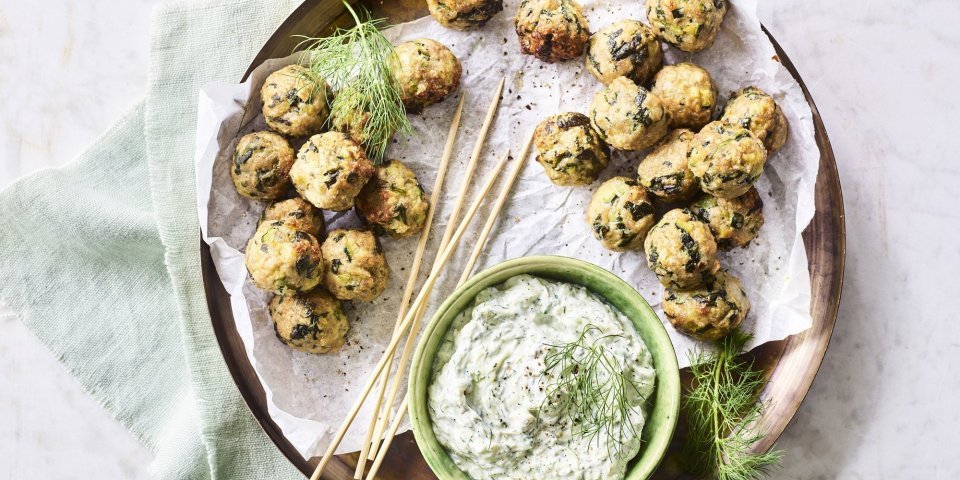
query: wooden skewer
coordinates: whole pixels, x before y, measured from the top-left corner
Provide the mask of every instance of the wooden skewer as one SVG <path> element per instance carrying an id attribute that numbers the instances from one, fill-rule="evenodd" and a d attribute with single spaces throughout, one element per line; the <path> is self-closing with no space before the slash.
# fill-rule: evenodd
<path id="1" fill-rule="evenodd" d="M 374 480 L 379 470 L 392 443 L 393 438 L 395 437 L 400 425 L 405 417 L 404 415 L 408 407 L 409 393 L 404 396 L 404 398 L 401 403 L 399 411 L 392 423 L 388 431 L 383 444 L 377 456 L 372 465 L 367 480 Z"/>
<path id="2" fill-rule="evenodd" d="M 422 259 L 426 248 L 448 166 L 459 127 L 466 94 L 462 94 L 449 129 L 447 140 L 438 169 L 431 196 L 429 210 L 420 237 L 399 307 L 398 314 L 395 325 L 395 332 L 404 318 L 415 288 L 420 271 Z M 361 447 L 360 460 L 357 465 L 354 478 L 358 480 L 362 478 L 367 463 L 361 459 L 366 458 L 386 390 L 389 380 L 387 375 L 382 375 L 379 393 L 376 397 L 368 430 Z M 384 371 L 389 372 L 392 366 L 392 356 L 390 361 Z"/>
<path id="3" fill-rule="evenodd" d="M 393 356 L 405 332 L 411 325 L 417 312 L 429 297 L 436 282 L 443 268 L 449 260 L 473 217 L 482 204 L 484 198 L 491 188 L 500 170 L 495 170 L 481 192 L 479 192 L 460 225 L 451 238 L 448 245 L 439 256 L 440 260 L 435 263 L 434 267 L 397 330 L 397 335 L 394 335 L 354 403 L 335 435 L 312 475 L 310 480 L 318 480 L 321 474 L 329 462 L 368 396 L 375 385 L 377 380 L 387 363 L 389 358 Z"/>
<path id="4" fill-rule="evenodd" d="M 522 149 L 521 157 L 514 170 L 507 184 L 503 187 L 495 205 L 482 230 L 472 253 L 458 282 L 458 286 L 463 284 L 469 277 L 476 263 L 484 248 L 487 239 L 492 229 L 496 223 L 499 213 L 502 208 L 511 189 L 524 164 L 533 140 L 532 134 Z"/>
<path id="5" fill-rule="evenodd" d="M 515 182 L 523 168 L 533 139 L 532 134 L 524 147 L 520 157 L 507 181 L 502 188 L 474 248 L 471 259 L 458 282 L 458 287 L 462 285 L 466 280 L 482 250 L 492 228 Z M 367 479 L 374 480 L 396 433 L 407 411 L 407 407 L 410 393 L 407 392 L 396 416 L 388 431 L 380 450 L 369 472 Z M 395 379 L 394 386 L 399 378 L 403 378 L 400 370 L 407 364 L 402 359 Z M 422 310 L 417 315 L 422 319 Z M 415 338 L 412 332 L 409 338 Z"/>
<path id="6" fill-rule="evenodd" d="M 499 106 L 503 89 L 505 84 L 505 76 L 499 83 L 490 102 L 479 135 L 472 151 L 458 195 L 457 200 L 448 218 L 448 223 L 440 243 L 438 251 L 443 251 L 449 243 L 450 238 L 454 231 L 463 203 L 466 198 L 478 161 L 494 118 Z M 392 403 L 396 399 L 396 394 L 392 394 L 390 402 L 386 403 L 386 411 L 383 415 L 379 415 L 379 409 L 374 417 L 379 416 L 380 420 L 376 425 L 375 430 L 372 436 L 373 443 L 369 448 L 366 457 L 369 461 L 374 459 L 385 429 L 388 425 Z M 363 451 L 361 457 L 364 458 Z"/>
<path id="7" fill-rule="evenodd" d="M 408 337 L 406 343 L 402 352 L 400 362 L 388 395 L 386 405 L 392 405 L 396 399 L 408 364 L 409 358 L 413 350 L 417 338 L 416 333 L 419 329 L 426 311 L 427 304 L 425 302 L 417 311 Z M 500 171 L 501 171 L 509 158 L 509 150 L 502 157 L 488 178 L 483 190 L 480 195 L 484 197 L 496 181 Z M 389 409 L 385 413 L 390 414 Z M 465 218 L 465 222 L 470 220 Z M 385 420 L 389 420 L 388 416 Z"/>
<path id="8" fill-rule="evenodd" d="M 479 136 L 472 152 L 467 168 L 468 173 L 461 184 L 460 190 L 458 194 L 458 201 L 451 212 L 448 222 L 448 226 L 441 240 L 441 245 L 447 245 L 454 229 L 448 227 L 457 224 L 457 221 L 463 201 L 466 198 L 472 176 L 486 140 L 487 135 L 500 102 L 501 97 L 505 82 L 505 77 L 500 81 L 489 106 Z"/>

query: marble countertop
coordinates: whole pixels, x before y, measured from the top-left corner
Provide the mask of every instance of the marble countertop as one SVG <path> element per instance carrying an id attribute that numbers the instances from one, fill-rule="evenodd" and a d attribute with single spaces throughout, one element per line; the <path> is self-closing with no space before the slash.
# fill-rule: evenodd
<path id="1" fill-rule="evenodd" d="M 782 468 L 772 477 L 788 479 L 960 478 L 960 458 L 951 439 L 960 421 L 960 375 L 960 332 L 954 312 L 960 311 L 960 243 L 952 236 L 960 234 L 960 209 L 953 208 L 953 195 L 960 182 L 960 161 L 949 146 L 955 138 L 960 104 L 955 85 L 960 76 L 960 4 L 953 0 L 902 2 L 890 0 L 785 0 L 763 3 L 761 17 L 799 69 L 816 101 L 836 153 L 845 199 L 848 253 L 843 299 L 832 343 L 810 394 L 777 445 L 787 453 Z M 71 0 L 32 2 L 0 0 L 0 86 L 6 95 L 0 109 L 0 188 L 24 174 L 70 161 L 145 93 L 150 9 L 158 0 L 79 2 Z M 0 377 L 6 381 L 0 399 L 0 478 L 147 478 L 152 454 L 96 404 L 38 341 L 6 309 L 0 308 Z"/>

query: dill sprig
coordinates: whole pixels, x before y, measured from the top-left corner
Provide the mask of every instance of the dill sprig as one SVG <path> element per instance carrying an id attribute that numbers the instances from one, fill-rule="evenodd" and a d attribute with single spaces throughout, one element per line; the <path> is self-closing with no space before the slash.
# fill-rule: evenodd
<path id="1" fill-rule="evenodd" d="M 603 335 L 593 340 L 588 339 L 590 332 L 600 333 L 599 327 L 589 323 L 574 342 L 556 345 L 545 345 L 550 349 L 544 358 L 545 367 L 544 376 L 552 373 L 555 379 L 547 386 L 541 411 L 549 408 L 571 417 L 577 426 L 580 434 L 590 438 L 589 445 L 598 440 L 601 434 L 607 435 L 608 454 L 619 455 L 625 445 L 624 439 L 638 439 L 640 435 L 630 417 L 645 400 L 638 386 L 615 357 L 608 352 L 602 341 L 607 338 L 623 336 L 618 334 Z"/>
<path id="2" fill-rule="evenodd" d="M 760 454 L 750 452 L 750 448 L 764 436 L 754 428 L 754 423 L 761 415 L 765 404 L 758 401 L 759 391 L 764 382 L 761 370 L 754 368 L 752 363 L 737 358 L 752 335 L 736 330 L 721 341 L 716 352 L 707 354 L 700 350 L 691 356 L 693 381 L 692 387 L 686 394 L 683 405 L 688 421 L 689 430 L 683 454 L 687 469 L 692 473 L 703 476 L 715 475 L 718 480 L 754 480 L 765 477 L 769 470 L 781 461 L 782 451 L 775 450 Z"/>
<path id="3" fill-rule="evenodd" d="M 368 11 L 362 9 L 359 14 L 344 0 L 344 4 L 354 18 L 355 26 L 345 29 L 339 28 L 329 36 L 317 38 L 305 37 L 297 48 L 305 48 L 307 66 L 315 77 L 326 80 L 336 93 L 331 103 L 329 125 L 335 129 L 349 133 L 366 146 L 367 155 L 377 163 L 381 161 L 394 132 L 409 133 L 411 129 L 402 100 L 400 85 L 393 70 L 399 64 L 393 46 L 380 30 L 386 26 L 385 19 L 373 19 Z"/>

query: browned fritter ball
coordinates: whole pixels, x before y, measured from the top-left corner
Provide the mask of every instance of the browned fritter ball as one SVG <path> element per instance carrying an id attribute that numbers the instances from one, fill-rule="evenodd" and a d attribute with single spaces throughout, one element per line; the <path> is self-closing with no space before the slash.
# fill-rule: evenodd
<path id="1" fill-rule="evenodd" d="M 285 135 L 297 137 L 309 135 L 320 132 L 329 115 L 326 79 L 319 78 L 302 65 L 289 65 L 269 75 L 261 89 L 261 96 L 264 118 L 268 126 L 275 131 Z"/>
<path id="2" fill-rule="evenodd" d="M 727 0 L 646 0 L 647 17 L 651 25 L 665 42 L 669 43 L 686 52 L 697 52 L 708 48 L 713 44 L 718 33 L 727 10 Z"/>
<path id="3" fill-rule="evenodd" d="M 746 128 L 755 134 L 763 143 L 768 152 L 772 152 L 781 148 L 785 143 L 788 133 L 788 122 L 780 106 L 771 95 L 756 87 L 747 87 L 735 93 L 727 102 L 721 120 L 730 123 Z"/>
<path id="4" fill-rule="evenodd" d="M 283 137 L 272 132 L 263 131 L 251 133 L 244 136 L 238 142 L 234 153 L 230 171 L 233 182 L 239 194 L 257 200 L 271 200 L 279 198 L 286 194 L 290 186 L 290 171 L 295 159 L 293 149 Z"/>
<path id="5" fill-rule="evenodd" d="M 639 85 L 646 85 L 663 64 L 663 54 L 659 39 L 654 31 L 640 21 L 624 19 L 616 22 L 592 35 L 589 42 L 586 60 L 587 69 L 602 83 L 608 84 L 620 76 L 625 76 Z"/>
<path id="6" fill-rule="evenodd" d="M 668 202 L 675 202 L 689 199 L 699 191 L 698 181 L 688 166 L 687 155 L 690 143 L 695 135 L 692 131 L 685 129 L 679 129 L 673 131 L 653 147 L 652 151 L 641 161 L 638 167 L 638 181 L 646 189 L 648 193 L 660 200 Z"/>
<path id="7" fill-rule="evenodd" d="M 763 202 L 756 188 L 751 187 L 747 193 L 731 199 L 726 199 L 709 196 L 705 196 L 693 204 L 690 209 L 694 214 L 709 226 L 720 248 L 727 249 L 746 246 L 757 237 L 764 222 L 762 210 Z"/>
<path id="8" fill-rule="evenodd" d="M 643 188 L 635 181 L 625 177 L 614 177 L 601 184 L 594 194 L 588 207 L 587 220 L 595 236 L 606 249 L 620 252 L 642 248 L 645 237 L 654 223 L 655 207 L 649 200 Z"/>
<path id="9" fill-rule="evenodd" d="M 522 53 L 532 55 L 544 62 L 552 63 L 577 58 L 583 53 L 584 47 L 590 36 L 588 23 L 583 14 L 582 8 L 575 0 L 522 0 L 515 20 L 515 27 Z"/>
<path id="10" fill-rule="evenodd" d="M 385 234 L 397 238 L 407 237 L 421 232 L 425 224 L 430 205 L 429 200 L 414 172 L 398 160 L 391 160 L 377 167 L 373 176 L 356 199 L 356 208 L 361 217 L 379 234 Z"/>
<path id="11" fill-rule="evenodd" d="M 592 127 L 587 116 L 574 112 L 567 112 L 549 117 L 540 123 L 534 133 L 534 142 L 537 149 L 536 159 L 543 167 L 548 178 L 557 185 L 568 186 L 588 185 L 596 180 L 609 161 L 609 148 Z"/>
<path id="12" fill-rule="evenodd" d="M 365 111 L 352 111 L 345 115 L 331 115 L 330 120 L 330 130 L 343 133 L 356 142 L 366 147 L 369 139 L 368 133 L 366 129 L 370 119 L 370 114 Z"/>
<path id="13" fill-rule="evenodd" d="M 465 30 L 480 27 L 487 23 L 495 14 L 503 10 L 503 0 L 427 0 L 427 6 L 432 17 L 442 26 L 457 30 Z"/>
<path id="14" fill-rule="evenodd" d="M 717 102 L 717 89 L 710 74 L 704 69 L 692 63 L 680 63 L 678 64 L 665 66 L 656 74 L 651 91 L 660 98 L 671 115 L 670 127 L 675 128 L 685 127 L 698 130 L 711 121 Z"/>
<path id="15" fill-rule="evenodd" d="M 245 264 L 254 283 L 262 289 L 281 295 L 286 295 L 311 290 L 319 284 L 322 274 L 322 258 L 320 245 L 315 237 L 311 234 L 293 229 L 279 221 L 262 223 L 248 242 L 245 253 Z"/>
<path id="16" fill-rule="evenodd" d="M 338 229 L 331 232 L 321 246 L 324 257 L 324 269 L 323 282 L 327 289 L 336 297 L 345 300 L 372 301 L 381 295 L 388 285 L 389 267 L 377 237 L 371 231 Z"/>
<path id="17" fill-rule="evenodd" d="M 328 132 L 311 137 L 301 148 L 290 173 L 293 184 L 300 195 L 318 208 L 336 211 L 345 211 L 353 206 L 355 197 L 373 174 L 374 167 L 359 144 L 341 132 Z"/>
<path id="18" fill-rule="evenodd" d="M 723 338 L 739 326 L 749 313 L 751 305 L 739 280 L 722 269 L 711 276 L 698 287 L 687 290 L 667 288 L 665 292 L 662 307 L 666 316 L 673 326 L 686 335 L 705 341 L 715 341 Z"/>
<path id="19" fill-rule="evenodd" d="M 747 192 L 762 173 L 767 159 L 767 152 L 761 141 L 750 131 L 738 125 L 715 120 L 699 131 L 691 141 L 690 148 L 687 155 L 689 168 L 699 180 L 700 186 L 705 193 L 722 198 L 734 198 Z"/>
<path id="20" fill-rule="evenodd" d="M 319 239 L 324 232 L 325 222 L 322 211 L 300 197 L 275 202 L 267 206 L 261 214 L 258 226 L 265 223 L 278 221 L 295 230 L 308 233 Z"/>
<path id="21" fill-rule="evenodd" d="M 341 307 L 341 302 L 320 286 L 309 292 L 286 296 L 276 296 L 271 300 L 269 308 L 276 335 L 283 343 L 292 348 L 309 353 L 320 354 L 335 352 L 344 345 L 349 327 L 348 320 Z"/>
<path id="22" fill-rule="evenodd" d="M 668 133 L 670 116 L 663 103 L 658 97 L 622 75 L 609 84 L 606 88 L 595 95 L 591 104 L 589 114 L 592 125 L 606 142 L 615 149 L 629 151 L 642 150 L 655 144 Z"/>
<path id="23" fill-rule="evenodd" d="M 423 108 L 441 101 L 459 86 L 462 73 L 462 67 L 458 59 L 448 47 L 434 40 L 425 38 L 404 42 L 394 47 L 400 67 L 396 75 L 401 88 L 401 96 L 406 109 L 411 112 L 420 112 Z"/>
<path id="24" fill-rule="evenodd" d="M 661 284 L 669 288 L 688 289 L 699 285 L 720 267 L 716 254 L 717 246 L 712 234 L 707 225 L 693 215 L 690 211 L 683 209 L 675 209 L 666 213 L 654 226 L 646 236 L 644 247 L 649 267 L 657 276 Z"/>

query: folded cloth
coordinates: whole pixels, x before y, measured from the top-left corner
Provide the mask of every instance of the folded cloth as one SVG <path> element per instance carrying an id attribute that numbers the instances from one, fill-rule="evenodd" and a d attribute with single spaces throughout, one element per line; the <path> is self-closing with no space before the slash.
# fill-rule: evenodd
<path id="1" fill-rule="evenodd" d="M 224 0 L 180 3 L 158 7 L 153 16 L 149 86 L 146 100 L 135 106 L 79 158 L 63 168 L 46 170 L 20 180 L 0 194 L 0 297 L 78 379 L 85 389 L 157 456 L 150 469 L 161 479 L 242 479 L 295 478 L 301 475 L 279 453 L 251 416 L 230 377 L 216 343 L 207 311 L 200 274 L 199 229 L 194 202 L 193 156 L 197 92 L 206 81 L 237 81 L 265 40 L 300 1 L 296 0 Z"/>

